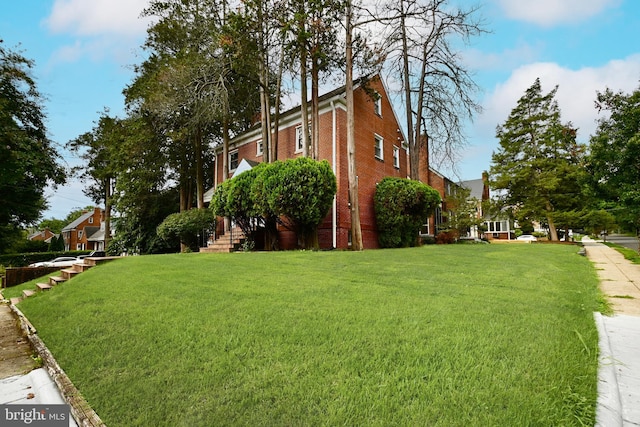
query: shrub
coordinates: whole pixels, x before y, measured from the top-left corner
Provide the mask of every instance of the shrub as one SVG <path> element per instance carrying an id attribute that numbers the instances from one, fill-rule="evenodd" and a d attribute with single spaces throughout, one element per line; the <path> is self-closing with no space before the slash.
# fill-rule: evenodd
<path id="1" fill-rule="evenodd" d="M 299 247 L 309 249 L 318 247 L 317 228 L 328 213 L 337 190 L 336 178 L 327 160 L 319 161 L 304 157 L 269 164 L 263 170 L 261 178 L 256 181 L 254 191 L 259 212 L 267 212 L 279 218 L 286 225 L 296 233 Z"/>
<path id="2" fill-rule="evenodd" d="M 196 250 L 198 246 L 198 241 L 197 236 L 202 230 L 210 228 L 214 220 L 212 212 L 207 209 L 193 209 L 182 212 L 169 215 L 157 228 L 157 234 L 163 239 L 168 241 L 179 240 L 182 246 L 182 251 L 187 251 L 187 248 Z"/>
<path id="3" fill-rule="evenodd" d="M 415 246 L 418 242 L 419 230 L 433 212 L 441 200 L 439 193 L 433 188 L 418 181 L 400 178 L 386 177 L 378 184 L 374 197 L 374 203 L 380 247 L 402 247 Z"/>
<path id="4" fill-rule="evenodd" d="M 450 244 L 454 243 L 456 239 L 456 234 L 451 231 L 442 231 L 437 234 L 435 238 L 437 244 Z"/>

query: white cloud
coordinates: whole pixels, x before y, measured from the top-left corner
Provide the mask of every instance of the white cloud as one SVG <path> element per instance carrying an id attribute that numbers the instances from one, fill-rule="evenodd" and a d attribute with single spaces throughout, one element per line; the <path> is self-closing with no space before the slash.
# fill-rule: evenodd
<path id="1" fill-rule="evenodd" d="M 586 142 L 589 136 L 595 132 L 598 115 L 594 103 L 598 91 L 602 92 L 607 88 L 628 93 L 638 88 L 640 77 L 640 54 L 635 54 L 621 60 L 613 60 L 600 67 L 587 67 L 576 70 L 564 68 L 554 63 L 536 63 L 523 66 L 513 71 L 509 79 L 495 87 L 492 93 L 488 95 L 484 103 L 485 111 L 476 124 L 484 129 L 483 133 L 494 132 L 496 125 L 503 123 L 524 93 L 539 76 L 541 81 L 543 93 L 547 93 L 557 85 L 559 86 L 556 98 L 560 108 L 563 123 L 570 121 L 579 128 L 578 135 L 581 141 Z"/>
<path id="2" fill-rule="evenodd" d="M 540 56 L 544 49 L 544 45 L 539 42 L 535 44 L 519 41 L 513 49 L 506 49 L 501 52 L 488 52 L 478 49 L 469 49 L 463 52 L 464 60 L 467 67 L 472 70 L 498 70 L 511 69 L 523 63 L 530 63 Z"/>
<path id="3" fill-rule="evenodd" d="M 45 21 L 46 26 L 54 33 L 68 33 L 78 36 L 118 35 L 125 36 L 136 36 L 144 33 L 147 27 L 149 19 L 140 19 L 140 13 L 148 4 L 148 0 L 56 0 L 53 6 L 51 14 Z"/>
<path id="4" fill-rule="evenodd" d="M 599 67 L 587 67 L 574 70 L 562 67 L 555 63 L 534 63 L 522 66 L 514 70 L 508 79 L 489 90 L 483 102 L 484 111 L 477 119 L 468 132 L 472 139 L 472 145 L 462 156 L 461 170 L 466 173 L 465 178 L 469 179 L 480 176 L 481 171 L 489 168 L 492 152 L 497 149 L 498 144 L 495 135 L 496 126 L 505 122 L 518 101 L 539 76 L 541 81 L 543 93 L 547 93 L 558 85 L 556 97 L 561 113 L 562 123 L 571 122 L 578 130 L 578 142 L 587 143 L 597 127 L 598 112 L 595 108 L 596 93 L 608 89 L 630 93 L 640 86 L 640 54 L 635 54 L 626 58 L 613 60 Z"/>
<path id="5" fill-rule="evenodd" d="M 496 0 L 509 18 L 533 23 L 545 27 L 551 26 L 564 23 L 573 23 L 580 22 L 598 14 L 606 9 L 618 6 L 622 0 L 539 0 L 535 1 L 527 0 Z"/>

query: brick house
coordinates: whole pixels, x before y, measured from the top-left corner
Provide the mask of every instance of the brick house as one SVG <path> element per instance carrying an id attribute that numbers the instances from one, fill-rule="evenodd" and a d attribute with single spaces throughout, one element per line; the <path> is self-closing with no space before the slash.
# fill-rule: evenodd
<path id="1" fill-rule="evenodd" d="M 104 250 L 104 224 L 103 226 L 104 211 L 97 207 L 92 211 L 86 211 L 77 219 L 63 228 L 62 234 L 65 244 L 65 251 L 76 250 Z"/>
<path id="2" fill-rule="evenodd" d="M 51 242 L 51 238 L 55 236 L 55 232 L 54 234 L 48 227 L 43 230 L 34 232 L 28 236 L 28 240 L 35 241 L 43 241 L 47 243 Z"/>
<path id="3" fill-rule="evenodd" d="M 404 136 L 388 96 L 388 91 L 380 78 L 369 81 L 369 90 L 377 95 L 375 100 L 357 83 L 354 90 L 356 162 L 358 180 L 361 224 L 364 248 L 379 248 L 373 200 L 377 183 L 385 177 L 407 178 L 409 174 L 409 162 Z M 347 249 L 351 244 L 351 223 L 348 192 L 347 135 L 347 121 L 345 91 L 344 86 L 319 97 L 319 126 L 320 134 L 318 160 L 328 160 L 337 178 L 337 192 L 333 206 L 318 230 L 320 247 Z M 251 130 L 234 138 L 229 147 L 229 161 L 230 176 L 249 165 L 262 162 L 261 128 L 257 125 Z M 300 107 L 281 113 L 278 135 L 277 160 L 299 157 L 302 153 L 302 127 Z M 215 183 L 223 182 L 222 159 L 222 147 L 217 148 L 215 162 Z M 280 230 L 280 248 L 287 249 L 295 247 L 295 239 L 292 233 Z M 439 174 L 432 182 L 438 182 Z M 441 188 L 432 185 L 442 193 Z"/>

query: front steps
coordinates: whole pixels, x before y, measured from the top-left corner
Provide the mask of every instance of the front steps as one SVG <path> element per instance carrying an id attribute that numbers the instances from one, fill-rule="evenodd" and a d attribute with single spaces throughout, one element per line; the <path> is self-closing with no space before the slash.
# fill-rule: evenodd
<path id="1" fill-rule="evenodd" d="M 213 242 L 208 244 L 208 246 L 204 248 L 200 248 L 200 252 L 205 253 L 230 253 L 239 250 L 242 246 L 246 239 L 245 235 L 240 228 L 236 226 L 231 230 L 226 232 L 226 234 L 220 236 Z"/>
<path id="2" fill-rule="evenodd" d="M 69 268 L 63 269 L 60 271 L 60 275 L 54 276 L 49 276 L 49 283 L 37 283 L 35 290 L 27 289 L 23 290 L 21 297 L 14 297 L 10 299 L 11 303 L 15 305 L 24 299 L 35 295 L 39 292 L 47 291 L 59 284 L 63 283 L 81 273 L 95 266 L 100 263 L 119 258 L 120 257 L 102 257 L 100 258 L 85 258 Z"/>

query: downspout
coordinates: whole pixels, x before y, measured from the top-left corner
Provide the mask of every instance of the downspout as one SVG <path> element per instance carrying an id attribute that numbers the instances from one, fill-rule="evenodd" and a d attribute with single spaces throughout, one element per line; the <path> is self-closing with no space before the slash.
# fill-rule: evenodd
<path id="1" fill-rule="evenodd" d="M 334 173 L 337 177 L 336 159 L 336 155 L 337 137 L 336 133 L 337 127 L 336 109 L 335 106 L 334 101 L 331 101 L 332 113 L 332 168 Z M 332 245 L 334 249 L 337 248 L 337 194 L 333 197 L 332 212 Z"/>

